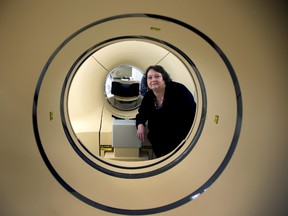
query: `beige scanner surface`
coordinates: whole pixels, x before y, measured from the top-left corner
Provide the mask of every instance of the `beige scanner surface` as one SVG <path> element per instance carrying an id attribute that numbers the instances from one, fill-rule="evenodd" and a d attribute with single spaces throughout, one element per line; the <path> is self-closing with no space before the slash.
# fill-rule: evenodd
<path id="1" fill-rule="evenodd" d="M 211 177 L 225 156 L 231 142 L 236 121 L 236 100 L 232 82 L 227 69 L 217 54 L 199 38 L 170 23 L 151 19 L 143 19 L 126 21 L 118 20 L 88 31 L 73 40 L 61 50 L 50 66 L 41 86 L 37 108 L 38 125 L 42 143 L 49 160 L 57 172 L 74 190 L 88 198 L 109 207 L 124 209 L 144 209 L 155 208 L 175 202 L 192 193 Z M 101 19 L 119 14 L 136 13 L 147 13 L 164 15 L 185 22 L 199 30 L 213 40 L 223 51 L 233 66 L 239 82 L 243 104 L 243 115 L 241 131 L 236 150 L 227 167 L 215 182 L 202 194 L 194 200 L 154 215 L 193 215 L 254 216 L 287 215 L 288 178 L 287 171 L 288 164 L 287 155 L 288 146 L 287 123 L 288 119 L 287 84 L 287 17 L 286 13 L 287 5 L 269 1 L 209 1 L 171 0 L 143 1 L 135 2 L 130 0 L 82 1 L 78 3 L 67 0 L 61 1 L 0 1 L 1 48 L 0 53 L 1 142 L 0 147 L 0 215 L 6 216 L 97 215 L 118 215 L 84 203 L 73 194 L 73 190 L 68 191 L 56 180 L 45 164 L 39 152 L 33 130 L 33 103 L 36 86 L 44 66 L 57 47 L 68 37 L 84 26 Z M 207 93 L 207 114 L 203 131 L 195 147 L 188 156 L 175 166 L 165 172 L 146 178 L 130 179 L 111 176 L 91 167 L 71 147 L 63 130 L 60 109 L 61 90 L 67 73 L 80 54 L 95 42 L 104 40 L 113 35 L 130 34 L 134 32 L 151 35 L 176 44 L 193 60 L 201 73 Z M 113 109 L 108 107 L 102 92 L 106 74 L 102 73 L 95 75 L 95 89 L 98 95 L 93 106 L 97 108 L 88 115 L 76 113 L 75 128 L 96 154 L 99 150 L 89 141 L 100 138 L 95 132 L 101 127 L 97 124 L 93 125 L 87 119 L 98 119 L 100 109 L 108 119 Z M 131 173 L 154 171 L 162 167 L 166 162 L 138 170 L 128 170 L 110 166 L 85 153 L 86 158 L 116 172 Z M 171 69 L 172 77 L 188 85 L 191 78 L 188 74 L 181 74 L 172 66 L 173 56 L 168 55 L 161 63 Z M 166 53 L 162 50 L 156 55 L 143 52 L 143 60 L 132 59 L 131 63 L 142 69 L 152 63 L 155 56 L 162 56 Z M 99 56 L 100 62 L 112 68 L 125 61 L 125 56 L 109 58 L 104 54 Z M 109 119 L 102 126 L 105 133 L 102 138 L 102 142 L 111 142 Z M 130 162 L 107 160 L 114 165 L 132 166 Z M 125 24 L 132 25 L 130 29 L 121 29 Z M 152 23 L 154 28 L 160 26 L 160 31 L 151 30 Z M 152 163 L 151 162 L 134 162 L 138 165 Z M 215 124 L 215 115 L 219 117 L 219 122 Z M 173 161 L 180 153 L 167 161 Z M 198 116 L 196 125 L 201 121 Z M 76 143 L 77 137 L 71 136 Z M 196 88 L 199 94 L 199 84 Z M 192 135 L 196 132 L 193 128 Z"/>

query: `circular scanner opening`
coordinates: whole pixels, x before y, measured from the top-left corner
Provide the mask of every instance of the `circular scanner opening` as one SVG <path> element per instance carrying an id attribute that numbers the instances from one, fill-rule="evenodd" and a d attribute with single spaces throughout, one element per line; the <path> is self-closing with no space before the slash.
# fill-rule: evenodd
<path id="1" fill-rule="evenodd" d="M 105 80 L 104 87 L 104 91 L 106 98 L 110 105 L 117 109 L 122 110 L 128 112 L 137 109 L 140 105 L 144 96 L 146 89 L 143 83 L 144 78 L 143 74 L 144 72 L 134 66 L 130 65 L 120 65 L 110 71 Z M 116 118 L 118 116 L 113 116 Z"/>
<path id="2" fill-rule="evenodd" d="M 80 65 L 72 70 L 70 82 L 67 85 L 67 111 L 68 113 L 67 124 L 70 124 L 72 136 L 76 137 L 75 145 L 81 150 L 84 155 L 89 155 L 96 159 L 96 163 L 100 161 L 104 161 L 109 164 L 122 167 L 139 167 L 148 166 L 155 163 L 155 157 L 150 142 L 146 137 L 140 148 L 126 149 L 126 153 L 124 148 L 118 149 L 113 147 L 113 143 L 118 141 L 113 139 L 113 122 L 118 119 L 131 121 L 134 125 L 129 130 L 134 130 L 133 134 L 129 133 L 128 135 L 123 132 L 123 136 L 127 140 L 133 140 L 137 143 L 135 123 L 135 118 L 143 97 L 144 96 L 141 89 L 141 82 L 147 66 L 158 64 L 163 66 L 171 76 L 172 80 L 183 84 L 190 90 L 194 97 L 196 104 L 198 104 L 197 98 L 199 98 L 197 87 L 194 72 L 184 59 L 176 55 L 174 50 L 168 47 L 147 41 L 140 40 L 136 38 L 132 40 L 119 41 L 112 43 L 90 52 L 90 54 L 82 59 L 78 59 L 79 63 L 74 65 Z M 121 89 L 119 97 L 115 95 L 115 91 L 119 87 L 111 85 L 114 84 L 136 85 L 132 90 L 127 97 L 123 99 L 123 93 Z M 160 161 L 178 152 L 182 152 L 190 143 L 185 143 L 188 138 L 196 133 L 191 130 L 186 139 L 176 148 L 174 152 L 156 161 Z M 152 59 L 149 57 L 153 55 Z"/>

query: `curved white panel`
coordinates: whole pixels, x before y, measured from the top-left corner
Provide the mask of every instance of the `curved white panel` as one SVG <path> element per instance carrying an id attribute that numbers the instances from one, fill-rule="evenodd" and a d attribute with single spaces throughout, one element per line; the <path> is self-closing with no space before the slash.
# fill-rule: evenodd
<path id="1" fill-rule="evenodd" d="M 150 214 L 170 210 L 195 198 L 206 190 L 219 176 L 229 161 L 235 147 L 240 132 L 242 115 L 241 93 L 233 69 L 223 53 L 209 38 L 186 24 L 169 18 L 153 15 L 134 14 L 108 18 L 105 22 L 99 21 L 87 28 L 85 27 L 62 44 L 51 57 L 43 71 L 35 92 L 35 103 L 33 109 L 33 120 L 36 139 L 44 161 L 60 184 L 74 195 L 84 202 L 102 210 L 109 206 L 111 212 L 130 214 Z M 93 157 L 87 153 L 79 143 L 69 124 L 66 107 L 67 88 L 70 84 L 71 76 L 82 60 L 87 55 L 100 44 L 104 47 L 107 40 L 103 43 L 99 38 L 89 36 L 97 34 L 99 26 L 106 29 L 108 40 L 128 40 L 140 38 L 152 43 L 158 43 L 178 55 L 189 70 L 177 71 L 182 68 L 171 67 L 169 61 L 158 55 L 155 60 L 164 59 L 162 64 L 175 73 L 170 73 L 175 80 L 190 71 L 190 74 L 198 85 L 196 89 L 198 101 L 198 108 L 195 125 L 183 148 L 166 159 L 158 159 L 159 163 L 152 162 L 135 162 L 135 169 L 132 162 L 128 167 L 126 162 L 118 161 L 106 161 L 102 158 Z M 169 43 L 170 38 L 159 39 L 149 29 L 145 33 L 146 28 L 134 29 L 133 34 L 126 30 L 141 22 L 144 28 L 147 22 L 152 26 L 166 27 L 166 33 L 180 31 L 185 35 L 186 44 L 196 44 L 200 54 L 204 51 L 209 56 L 210 64 L 204 64 L 204 60 L 195 51 L 193 45 L 191 50 L 183 46 L 184 38 Z M 98 62 L 102 65 L 107 65 L 106 61 L 111 57 L 122 64 L 129 63 L 120 59 L 129 59 L 129 52 L 120 52 L 122 57 L 118 60 L 117 49 L 115 53 L 105 58 L 99 54 Z M 98 99 L 92 110 L 96 111 L 102 109 L 108 105 L 103 96 L 103 86 L 98 83 L 97 88 Z M 113 22 L 117 22 L 117 27 L 121 26 L 121 38 L 110 34 L 107 25 L 115 29 Z M 153 202 L 146 203 L 144 198 L 138 194 L 153 194 Z M 184 188 L 178 188 L 167 192 L 167 188 L 171 188 L 175 183 L 181 185 L 188 185 Z M 104 84 L 103 68 L 96 72 L 99 79 Z M 115 198 L 108 201 L 106 196 L 107 190 L 101 189 L 111 187 L 110 195 Z M 118 177 L 116 186 L 109 181 L 109 175 Z M 94 119 L 94 123 L 100 125 L 102 120 L 102 113 Z M 124 203 L 118 202 L 125 192 L 129 194 Z M 223 107 L 221 96 L 226 98 L 223 112 L 216 106 Z M 46 119 L 49 112 L 54 114 L 55 118 Z M 187 167 L 190 171 L 183 173 L 181 166 Z M 53 80 L 59 80 L 59 85 L 51 85 Z M 160 197 L 166 192 L 166 200 Z M 222 81 L 218 84 L 216 77 Z M 186 80 L 189 87 L 193 85 Z M 94 182 L 98 182 L 98 186 L 94 186 Z M 149 184 L 157 186 L 157 190 Z M 48 137 L 58 137 L 55 140 Z M 166 182 L 160 185 L 156 182 Z M 153 23 L 157 17 L 157 23 Z M 211 86 L 211 90 L 205 86 Z M 132 61 L 136 58 L 131 56 Z M 138 188 L 141 183 L 142 187 Z"/>

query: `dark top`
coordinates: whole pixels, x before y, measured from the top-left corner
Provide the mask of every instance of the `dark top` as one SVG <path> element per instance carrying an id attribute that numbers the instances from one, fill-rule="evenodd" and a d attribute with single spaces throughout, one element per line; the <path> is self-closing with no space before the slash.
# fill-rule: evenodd
<path id="1" fill-rule="evenodd" d="M 155 104 L 156 97 L 151 89 L 145 95 L 143 99 L 140 107 L 136 116 L 136 124 L 137 128 L 140 123 L 145 125 L 148 120 L 148 127 L 149 131 L 147 136 L 153 148 L 154 153 L 158 157 L 167 154 L 175 149 L 187 135 L 193 123 L 195 115 L 196 105 L 193 96 L 189 90 L 182 84 L 172 81 L 165 85 L 167 86 L 165 88 L 164 100 L 161 108 L 157 108 Z"/>

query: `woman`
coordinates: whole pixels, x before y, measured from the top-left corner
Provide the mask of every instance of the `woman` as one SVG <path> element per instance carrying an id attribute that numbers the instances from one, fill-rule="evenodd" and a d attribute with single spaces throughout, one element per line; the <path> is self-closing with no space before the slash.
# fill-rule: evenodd
<path id="1" fill-rule="evenodd" d="M 190 91 L 182 84 L 172 81 L 169 75 L 162 66 L 156 65 L 147 68 L 145 76 L 147 85 L 149 89 L 145 95 L 140 106 L 136 117 L 137 137 L 142 142 L 144 141 L 145 127 L 147 121 L 148 123 L 148 132 L 147 137 L 151 144 L 156 157 L 160 157 L 169 153 L 175 149 L 187 135 L 193 123 L 195 114 L 196 106 L 194 99 Z"/>

